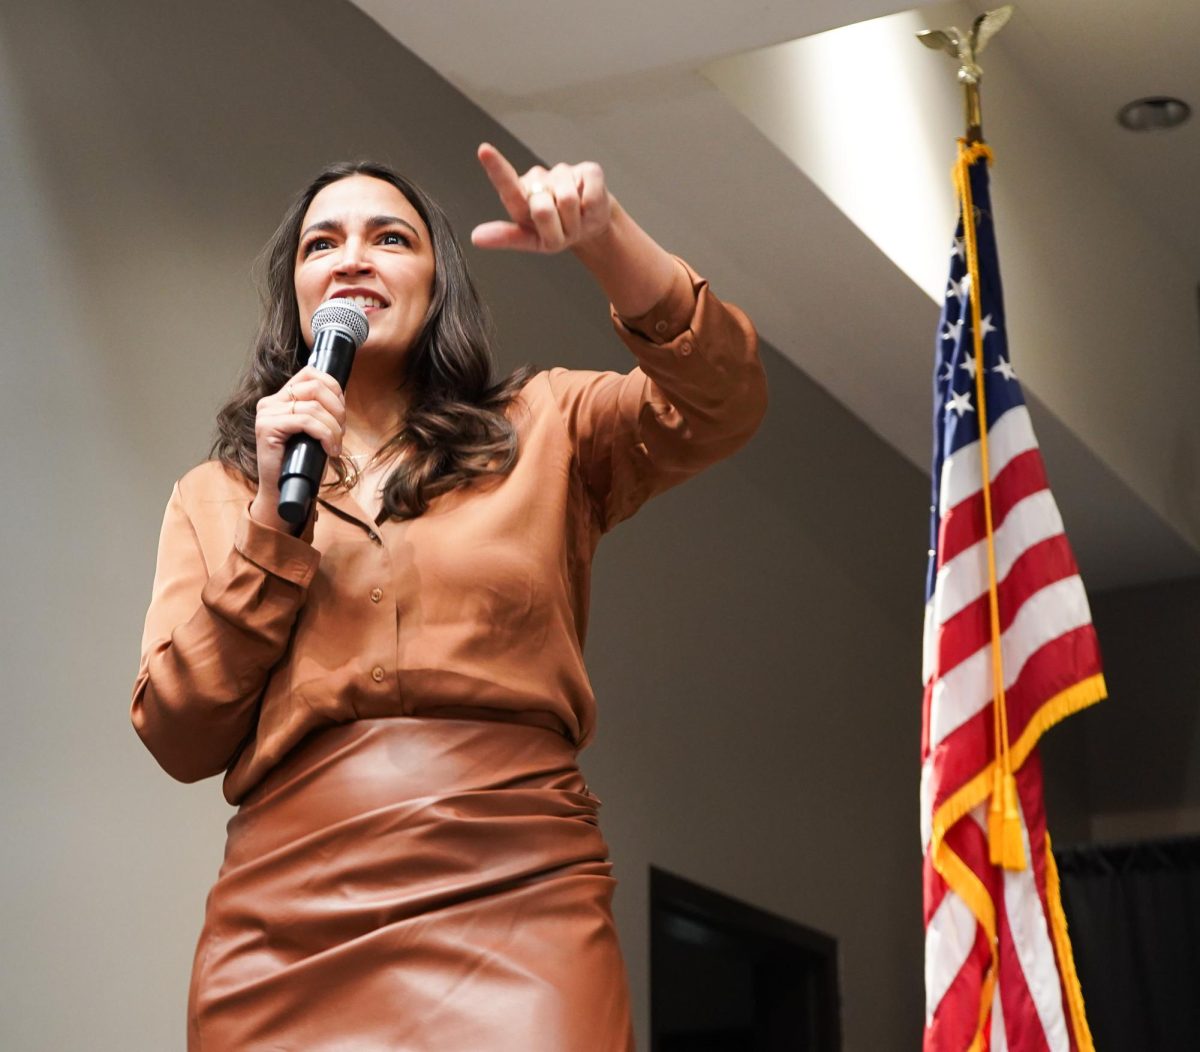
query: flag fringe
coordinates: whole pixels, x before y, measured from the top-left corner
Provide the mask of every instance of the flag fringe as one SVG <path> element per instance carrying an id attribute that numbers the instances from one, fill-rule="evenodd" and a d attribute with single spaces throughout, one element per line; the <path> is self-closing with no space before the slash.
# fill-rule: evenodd
<path id="1" fill-rule="evenodd" d="M 1021 768 L 1044 732 L 1067 717 L 1107 697 L 1103 675 L 1095 674 L 1065 689 L 1043 704 L 1030 719 L 1021 735 L 1012 747 L 1014 773 Z M 941 804 L 934 813 L 932 823 L 931 850 L 942 841 L 946 833 L 953 825 L 986 799 L 992 791 L 993 779 L 997 767 L 994 759 Z"/>
<path id="2" fill-rule="evenodd" d="M 1061 903 L 1060 882 L 1049 833 L 1045 838 L 1046 870 L 1046 892 L 1051 924 L 1052 936 L 1058 960 L 1064 993 L 1070 1016 L 1076 1044 L 1080 1052 L 1095 1052 L 1093 1038 L 1087 1021 L 1082 990 L 1075 965 L 1065 914 Z"/>
<path id="3" fill-rule="evenodd" d="M 1067 688 L 1043 704 L 1032 716 L 1018 740 L 1012 745 L 1013 771 L 1019 770 L 1043 734 L 1053 726 L 1067 717 L 1108 697 L 1104 676 L 1098 673 Z"/>

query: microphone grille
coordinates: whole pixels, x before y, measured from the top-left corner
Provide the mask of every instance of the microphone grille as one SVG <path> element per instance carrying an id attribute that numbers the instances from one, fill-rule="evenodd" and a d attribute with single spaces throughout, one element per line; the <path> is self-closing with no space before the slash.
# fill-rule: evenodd
<path id="1" fill-rule="evenodd" d="M 369 333 L 369 323 L 364 311 L 351 300 L 343 298 L 334 298 L 323 303 L 315 312 L 312 319 L 312 333 L 315 340 L 319 332 L 327 328 L 336 327 L 346 332 L 354 342 L 356 350 L 366 340 Z"/>

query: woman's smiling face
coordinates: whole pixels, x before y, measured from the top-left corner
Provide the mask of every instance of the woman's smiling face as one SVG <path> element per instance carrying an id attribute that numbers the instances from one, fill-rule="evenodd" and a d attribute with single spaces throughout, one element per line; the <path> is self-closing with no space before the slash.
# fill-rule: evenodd
<path id="1" fill-rule="evenodd" d="M 354 300 L 366 311 L 371 332 L 361 351 L 392 353 L 402 360 L 421 331 L 430 303 L 436 264 L 430 234 L 419 214 L 401 191 L 389 182 L 359 173 L 331 183 L 315 195 L 302 220 L 293 278 L 305 343 L 312 346 L 311 318 L 318 307 L 328 299 L 342 297 Z"/>

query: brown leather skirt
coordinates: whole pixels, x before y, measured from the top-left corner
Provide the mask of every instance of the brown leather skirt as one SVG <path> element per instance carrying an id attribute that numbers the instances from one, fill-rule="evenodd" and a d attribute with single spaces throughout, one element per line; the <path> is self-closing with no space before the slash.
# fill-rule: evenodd
<path id="1" fill-rule="evenodd" d="M 540 727 L 494 721 L 405 717 L 354 721 L 319 732 L 300 745 L 247 798 L 229 823 L 225 860 L 208 900 L 189 993 L 188 1052 L 385 1052 L 625 1052 L 632 1049 L 627 983 L 611 913 L 614 882 L 597 821 L 598 801 L 586 788 L 568 740 Z"/>

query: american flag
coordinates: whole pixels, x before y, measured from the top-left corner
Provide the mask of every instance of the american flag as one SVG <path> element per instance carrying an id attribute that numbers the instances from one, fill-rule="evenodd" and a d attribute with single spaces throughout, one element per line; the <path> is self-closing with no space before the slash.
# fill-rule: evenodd
<path id="1" fill-rule="evenodd" d="M 931 536 L 926 589 L 921 791 L 926 988 L 925 1051 L 1088 1052 L 1092 1046 L 1066 932 L 1046 827 L 1037 739 L 1051 724 L 1105 696 L 1100 657 L 1085 591 L 1052 493 L 1008 347 L 988 184 L 987 147 L 964 147 L 959 161 L 960 213 L 935 351 Z M 1015 773 L 1015 801 L 1010 799 L 1010 831 L 1024 849 L 1024 866 L 997 864 L 996 840 L 989 845 L 989 808 L 1006 748 L 1008 769 Z M 993 625 L 1000 633 L 1002 693 L 994 688 Z M 972 300 L 977 295 L 983 371 L 976 362 Z M 986 502 L 991 506 L 995 602 L 993 609 Z M 979 289 L 973 287 L 970 262 L 972 240 L 976 248 Z M 980 436 L 979 375 L 986 408 L 985 435 Z M 982 461 L 986 451 L 990 488 L 984 493 Z"/>

